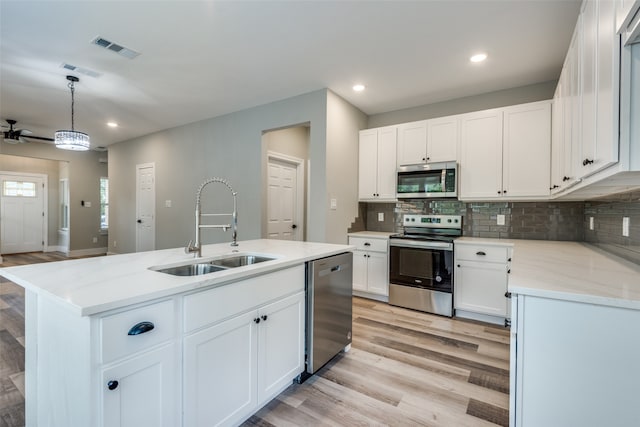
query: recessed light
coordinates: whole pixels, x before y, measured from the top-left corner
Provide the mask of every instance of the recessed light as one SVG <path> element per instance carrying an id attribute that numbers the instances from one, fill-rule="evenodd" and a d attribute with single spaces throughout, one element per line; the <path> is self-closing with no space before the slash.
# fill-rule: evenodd
<path id="1" fill-rule="evenodd" d="M 118 123 L 114 122 L 107 122 L 107 126 L 114 128 L 118 127 Z"/>
<path id="2" fill-rule="evenodd" d="M 353 90 L 357 92 L 359 92 L 364 91 L 365 87 L 365 86 L 361 84 L 357 84 L 353 86 Z"/>
<path id="3" fill-rule="evenodd" d="M 470 61 L 476 63 L 481 62 L 487 59 L 487 54 L 483 53 L 478 53 L 480 54 L 476 54 L 470 57 Z"/>

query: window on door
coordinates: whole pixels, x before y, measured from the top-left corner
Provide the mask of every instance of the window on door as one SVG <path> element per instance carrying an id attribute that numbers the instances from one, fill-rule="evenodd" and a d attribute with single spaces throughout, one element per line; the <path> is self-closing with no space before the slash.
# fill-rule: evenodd
<path id="1" fill-rule="evenodd" d="M 109 223 L 109 212 L 108 189 L 108 178 L 104 177 L 100 177 L 100 222 L 102 231 L 107 231 Z"/>
<path id="2" fill-rule="evenodd" d="M 69 190 L 68 179 L 60 179 L 59 183 L 60 199 L 60 230 L 68 230 L 69 226 Z"/>
<path id="3" fill-rule="evenodd" d="M 3 195 L 10 197 L 36 197 L 36 182 L 20 181 L 14 181 L 4 180 L 3 183 Z"/>

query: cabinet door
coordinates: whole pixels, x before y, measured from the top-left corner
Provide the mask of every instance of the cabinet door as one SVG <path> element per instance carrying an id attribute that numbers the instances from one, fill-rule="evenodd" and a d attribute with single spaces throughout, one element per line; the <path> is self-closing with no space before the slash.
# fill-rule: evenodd
<path id="1" fill-rule="evenodd" d="M 157 350 L 145 353 L 102 371 L 103 427 L 173 427 L 179 424 L 179 415 L 180 389 L 176 374 L 179 370 L 176 358 L 176 351 L 174 345 L 168 345 Z"/>
<path id="2" fill-rule="evenodd" d="M 561 189 L 564 175 L 564 91 L 563 75 L 566 73 L 566 67 L 562 72 L 553 98 L 551 128 L 552 126 L 551 153 L 551 174 L 550 189 L 553 194 Z"/>
<path id="3" fill-rule="evenodd" d="M 507 317 L 507 299 L 505 295 L 507 288 L 507 268 L 505 264 L 468 261 L 457 261 L 454 294 L 454 308 L 482 314 Z"/>
<path id="4" fill-rule="evenodd" d="M 397 166 L 425 163 L 427 160 L 427 121 L 420 121 L 399 125 L 398 130 Z"/>
<path id="5" fill-rule="evenodd" d="M 377 184 L 377 189 L 378 199 L 396 200 L 397 172 L 396 160 L 397 142 L 397 128 L 393 126 L 380 129 L 378 136 L 378 153 L 377 157 L 378 161 L 377 168 L 378 177 Z"/>
<path id="6" fill-rule="evenodd" d="M 571 149 L 571 153 L 568 157 L 565 150 L 565 170 L 570 170 L 571 174 L 566 176 L 570 178 L 565 185 L 570 185 L 580 178 L 580 171 L 582 167 L 581 148 L 581 128 L 582 120 L 581 97 L 581 57 L 582 39 L 581 26 L 582 16 L 579 16 L 573 38 L 570 47 L 567 60 L 567 64 L 569 64 L 569 71 L 568 100 L 569 108 L 567 119 L 568 123 L 566 130 L 569 134 L 570 142 L 565 147 Z"/>
<path id="7" fill-rule="evenodd" d="M 377 168 L 378 154 L 377 150 L 378 144 L 378 131 L 374 129 L 360 132 L 359 143 L 359 168 L 358 195 L 360 200 L 370 200 L 375 198 L 377 193 Z"/>
<path id="8" fill-rule="evenodd" d="M 596 0 L 588 0 L 583 3 L 583 8 L 581 26 L 582 30 L 581 69 L 581 107 L 582 111 L 580 147 L 581 145 L 581 163 L 580 176 L 583 177 L 592 173 L 596 166 L 595 162 L 596 158 L 596 102 L 596 83 L 597 15 L 597 4 Z"/>
<path id="9" fill-rule="evenodd" d="M 369 252 L 367 260 L 368 260 L 367 289 L 368 292 L 386 296 L 388 296 L 388 257 L 386 253 L 373 252 Z"/>
<path id="10" fill-rule="evenodd" d="M 429 120 L 427 122 L 427 162 L 446 162 L 457 161 L 457 156 L 459 120 L 459 116 L 452 116 Z"/>
<path id="11" fill-rule="evenodd" d="M 259 350 L 258 359 L 258 406 L 272 398 L 288 385 L 304 370 L 304 333 L 305 329 L 304 314 L 305 306 L 304 291 L 297 294 L 261 308 L 259 314 L 261 321 L 258 326 L 258 346 Z"/>
<path id="12" fill-rule="evenodd" d="M 257 381 L 257 324 L 254 320 L 258 318 L 258 311 L 252 311 L 202 330 L 186 337 L 184 341 L 184 400 L 184 426 L 195 426 L 234 425 L 254 411 L 257 405 L 256 387 Z"/>
<path id="13" fill-rule="evenodd" d="M 502 110 L 495 109 L 464 115 L 461 119 L 461 156 L 459 173 L 460 177 L 460 197 L 468 199 L 496 198 L 502 196 Z"/>
<path id="14" fill-rule="evenodd" d="M 367 257 L 368 253 L 364 251 L 357 251 L 357 250 L 353 252 L 353 290 L 362 291 L 367 291 L 367 264 L 368 266 Z"/>
<path id="15" fill-rule="evenodd" d="M 550 196 L 551 136 L 551 105 L 548 101 L 544 101 L 506 108 L 504 110 L 503 171 L 503 195 L 510 197 L 546 197 Z"/>

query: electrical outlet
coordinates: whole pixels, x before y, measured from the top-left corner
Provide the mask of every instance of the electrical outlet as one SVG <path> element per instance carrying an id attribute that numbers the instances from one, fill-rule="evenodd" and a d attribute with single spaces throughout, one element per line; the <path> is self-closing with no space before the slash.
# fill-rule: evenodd
<path id="1" fill-rule="evenodd" d="M 378 215 L 378 220 L 379 222 L 383 222 L 384 220 L 384 212 L 379 212 Z"/>
<path id="2" fill-rule="evenodd" d="M 622 226 L 622 236 L 625 237 L 629 237 L 630 218 L 628 217 L 623 217 Z"/>
<path id="3" fill-rule="evenodd" d="M 594 230 L 594 217 L 589 217 L 589 230 Z"/>
<path id="4" fill-rule="evenodd" d="M 497 221 L 497 225 L 505 225 L 505 215 L 499 214 L 496 217 Z"/>
<path id="5" fill-rule="evenodd" d="M 98 242 L 98 238 L 97 237 L 93 237 L 92 241 L 94 242 L 92 243 L 97 243 Z"/>
<path id="6" fill-rule="evenodd" d="M 114 239 L 113 244 L 114 249 L 116 246 L 117 248 L 117 243 Z"/>
<path id="7" fill-rule="evenodd" d="M 87 208 L 91 207 L 91 202 L 89 201 L 85 201 L 84 207 L 88 207 Z"/>

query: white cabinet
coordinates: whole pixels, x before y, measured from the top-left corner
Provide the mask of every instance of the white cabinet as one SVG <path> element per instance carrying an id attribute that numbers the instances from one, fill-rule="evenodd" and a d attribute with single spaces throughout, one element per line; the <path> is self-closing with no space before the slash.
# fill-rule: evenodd
<path id="1" fill-rule="evenodd" d="M 402 124 L 398 126 L 398 166 L 426 163 L 457 161 L 457 155 L 459 120 L 459 116 L 449 116 L 434 119 Z"/>
<path id="2" fill-rule="evenodd" d="M 180 389 L 176 373 L 176 350 L 174 345 L 168 345 L 152 351 L 146 352 L 105 369 L 102 373 L 102 410 L 104 427 L 173 427 L 179 424 L 178 412 L 180 396 Z"/>
<path id="3" fill-rule="evenodd" d="M 549 100 L 510 107 L 477 112 L 464 115 L 461 120 L 460 198 L 469 200 L 486 199 L 547 199 L 550 193 L 551 141 L 551 105 Z"/>
<path id="4" fill-rule="evenodd" d="M 349 236 L 349 244 L 357 246 L 353 256 L 353 286 L 354 294 L 359 296 L 370 297 L 386 301 L 388 297 L 388 238 L 382 238 L 357 237 Z"/>
<path id="5" fill-rule="evenodd" d="M 511 427 L 566 426 L 597 427 L 606 425 L 627 426 L 640 426 L 640 410 L 636 402 L 640 372 L 637 368 L 637 363 L 640 358 L 640 340 L 633 338 L 638 336 L 637 326 L 640 321 L 640 311 L 627 308 L 555 299 L 550 292 L 542 297 L 513 294 L 510 357 L 510 400 Z"/>
<path id="6" fill-rule="evenodd" d="M 304 370 L 304 292 L 291 296 L 206 328 L 184 338 L 184 385 L 184 426 L 235 425 L 244 420 L 261 405 L 276 395 Z"/>
<path id="7" fill-rule="evenodd" d="M 360 131 L 359 138 L 359 177 L 358 188 L 359 200 L 366 201 L 394 201 L 396 197 L 396 161 L 397 139 L 397 130 L 395 126 Z"/>
<path id="8" fill-rule="evenodd" d="M 470 318 L 499 324 L 503 324 L 509 316 L 507 292 L 510 255 L 511 247 L 492 244 L 481 244 L 455 243 L 455 262 L 454 305 L 456 316 Z"/>

